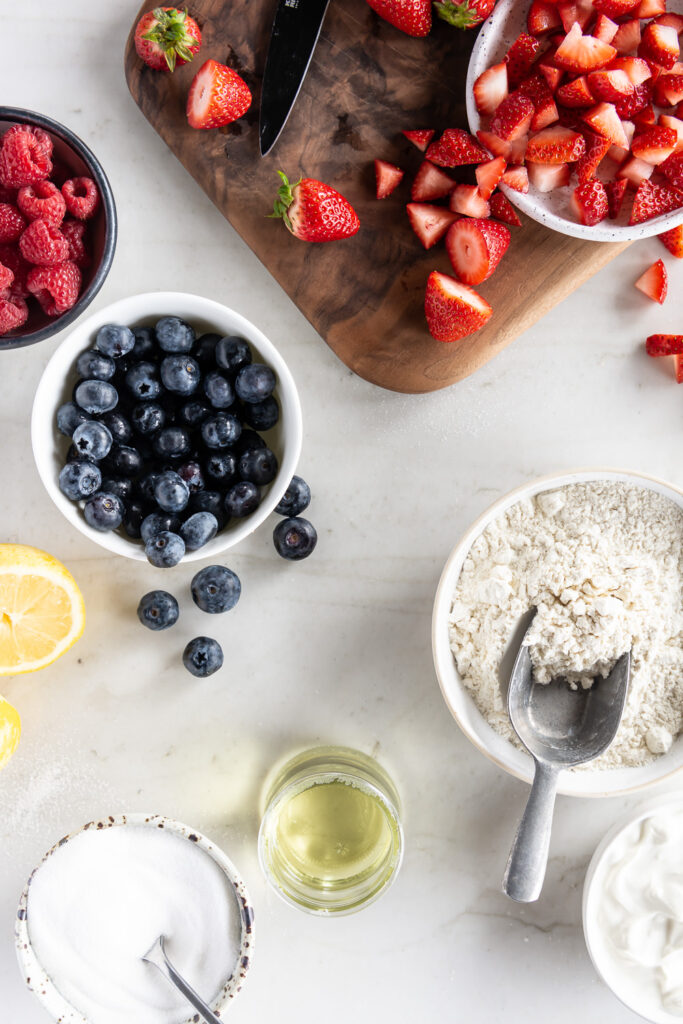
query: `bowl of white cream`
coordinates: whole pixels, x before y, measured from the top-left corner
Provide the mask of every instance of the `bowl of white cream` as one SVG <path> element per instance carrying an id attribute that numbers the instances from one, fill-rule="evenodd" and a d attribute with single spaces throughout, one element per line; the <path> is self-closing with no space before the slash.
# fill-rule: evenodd
<path id="1" fill-rule="evenodd" d="M 15 929 L 17 954 L 25 981 L 55 1021 L 64 1024 L 188 1024 L 197 1019 L 191 1007 L 161 973 L 141 959 L 160 935 L 164 935 L 167 955 L 178 971 L 218 1014 L 222 1014 L 240 990 L 253 956 L 253 910 L 243 881 L 224 852 L 195 830 L 164 816 L 136 813 L 98 819 L 62 839 L 51 848 L 33 872 L 21 896 Z"/>
<path id="2" fill-rule="evenodd" d="M 608 832 L 593 856 L 585 881 L 583 900 L 583 921 L 586 944 L 596 971 L 621 1002 L 653 1024 L 682 1024 L 683 1013 L 683 793 L 672 793 L 647 801 L 620 821 Z"/>

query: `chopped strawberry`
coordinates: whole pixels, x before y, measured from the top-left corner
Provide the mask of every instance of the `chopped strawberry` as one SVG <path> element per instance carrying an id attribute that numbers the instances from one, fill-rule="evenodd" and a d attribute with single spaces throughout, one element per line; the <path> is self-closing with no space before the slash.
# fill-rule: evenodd
<path id="1" fill-rule="evenodd" d="M 527 168 L 523 166 L 519 166 L 507 169 L 501 180 L 501 184 L 505 185 L 515 191 L 522 193 L 528 193 L 529 187 L 529 178 Z"/>
<path id="2" fill-rule="evenodd" d="M 483 199 L 488 200 L 491 196 L 501 179 L 506 168 L 506 161 L 501 157 L 497 157 L 493 159 L 477 166 L 475 174 L 479 191 Z"/>
<path id="3" fill-rule="evenodd" d="M 617 177 L 631 183 L 636 190 L 643 181 L 647 180 L 652 176 L 655 166 L 630 155 L 624 161 L 619 168 L 617 173 Z"/>
<path id="4" fill-rule="evenodd" d="M 411 187 L 411 200 L 418 202 L 426 202 L 445 197 L 454 189 L 455 182 L 443 171 L 425 159 L 420 166 Z"/>
<path id="5" fill-rule="evenodd" d="M 603 14 L 599 14 L 596 23 L 593 28 L 591 34 L 601 41 L 607 43 L 611 43 L 618 30 L 619 26 L 616 22 L 612 20 Z"/>
<path id="6" fill-rule="evenodd" d="M 644 108 L 633 115 L 633 122 L 637 131 L 642 131 L 657 123 L 657 121 L 652 104 L 648 103 Z M 671 125 L 663 125 L 669 127 L 674 127 Z"/>
<path id="7" fill-rule="evenodd" d="M 528 167 L 529 180 L 531 184 L 543 193 L 552 191 L 556 188 L 565 186 L 569 184 L 570 176 L 569 168 L 567 164 L 551 164 L 531 163 Z"/>
<path id="8" fill-rule="evenodd" d="M 666 10 L 666 0 L 641 0 L 634 12 L 639 19 L 644 19 L 658 16 L 664 14 Z"/>
<path id="9" fill-rule="evenodd" d="M 639 46 L 641 39 L 641 34 L 640 23 L 637 19 L 633 19 L 621 24 L 612 42 L 612 44 L 620 55 L 626 55 L 632 53 Z"/>
<path id="10" fill-rule="evenodd" d="M 490 202 L 491 216 L 498 220 L 511 225 L 521 227 L 522 223 L 519 217 L 508 199 L 500 192 L 496 192 L 491 198 Z"/>
<path id="11" fill-rule="evenodd" d="M 429 249 L 444 236 L 451 224 L 457 219 L 457 215 L 444 208 L 425 203 L 410 203 L 405 207 L 413 230 L 422 243 L 425 249 Z"/>
<path id="12" fill-rule="evenodd" d="M 477 285 L 488 279 L 492 275 L 510 244 L 510 231 L 505 225 L 488 220 L 472 218 L 462 218 L 450 227 L 446 237 L 446 247 L 450 260 L 459 280 L 468 285 Z"/>
<path id="13" fill-rule="evenodd" d="M 437 341 L 452 342 L 467 336 L 480 329 L 490 318 L 493 312 L 492 307 L 473 289 L 440 272 L 433 271 L 428 278 L 425 300 L 425 313 L 430 333 Z"/>
<path id="14" fill-rule="evenodd" d="M 539 131 L 558 120 L 558 110 L 551 91 L 543 75 L 537 73 L 524 80 L 519 87 L 519 92 L 529 97 L 534 105 L 535 112 L 530 125 L 531 131 Z"/>
<path id="15" fill-rule="evenodd" d="M 617 219 L 622 206 L 628 183 L 626 179 L 621 179 L 608 182 L 605 185 L 608 201 L 608 215 L 610 219 Z"/>
<path id="16" fill-rule="evenodd" d="M 571 71 L 583 72 L 597 69 L 606 66 L 616 56 L 617 50 L 611 45 L 603 42 L 589 35 L 584 36 L 579 25 L 575 23 L 557 50 L 554 58 L 556 65 L 560 68 Z"/>
<path id="17" fill-rule="evenodd" d="M 528 136 L 524 135 L 513 140 L 510 144 L 510 148 L 509 163 L 515 165 L 524 164 L 526 155 L 526 151 L 528 144 Z"/>
<path id="18" fill-rule="evenodd" d="M 635 136 L 631 144 L 631 151 L 633 156 L 655 166 L 664 163 L 674 152 L 677 142 L 677 134 L 673 129 L 660 126 L 654 126 Z"/>
<path id="19" fill-rule="evenodd" d="M 583 30 L 590 20 L 594 13 L 592 0 L 559 0 L 558 5 L 558 10 L 565 32 L 569 32 L 573 25 L 577 23 Z"/>
<path id="20" fill-rule="evenodd" d="M 665 127 L 671 128 L 675 130 L 677 134 L 677 141 L 676 152 L 679 152 L 683 147 L 683 120 L 670 115 L 661 114 L 659 118 L 659 124 Z"/>
<path id="21" fill-rule="evenodd" d="M 627 14 L 637 6 L 639 0 L 594 0 L 594 5 L 595 9 L 610 18 L 619 18 Z"/>
<path id="22" fill-rule="evenodd" d="M 663 25 L 657 22 L 651 22 L 645 27 L 638 50 L 638 55 L 654 62 L 666 70 L 670 70 L 678 60 L 680 51 L 677 33 L 674 27 Z"/>
<path id="23" fill-rule="evenodd" d="M 489 216 L 490 212 L 489 204 L 481 195 L 477 187 L 465 184 L 458 184 L 451 194 L 449 207 L 452 212 L 475 218 L 485 218 Z"/>
<path id="24" fill-rule="evenodd" d="M 659 235 L 658 238 L 671 254 L 677 258 L 683 258 L 683 224 L 675 227 Z M 491 205 L 493 210 L 493 200 Z"/>
<path id="25" fill-rule="evenodd" d="M 651 82 L 647 81 L 639 85 L 634 86 L 631 94 L 622 100 L 615 103 L 616 111 L 620 118 L 629 118 L 638 114 L 649 106 L 652 95 L 652 87 Z"/>
<path id="26" fill-rule="evenodd" d="M 586 147 L 586 152 L 577 162 L 576 170 L 579 183 L 584 184 L 594 178 L 599 164 L 610 148 L 610 141 L 602 136 L 587 131 L 584 136 Z"/>
<path id="27" fill-rule="evenodd" d="M 609 68 L 611 69 L 624 71 L 635 86 L 639 85 L 651 78 L 652 74 L 650 67 L 647 62 L 641 58 L 630 56 L 618 56 L 610 63 Z"/>
<path id="28" fill-rule="evenodd" d="M 655 334 L 650 336 L 646 340 L 646 351 L 649 356 L 654 357 L 658 357 L 683 354 L 683 335 L 673 335 Z"/>
<path id="29" fill-rule="evenodd" d="M 528 97 L 518 92 L 514 92 L 503 101 L 496 110 L 492 119 L 489 129 L 492 133 L 506 141 L 511 141 L 528 133 L 535 111 L 533 103 Z"/>
<path id="30" fill-rule="evenodd" d="M 492 133 L 482 130 L 478 130 L 476 134 L 480 142 L 495 156 L 501 156 L 507 160 L 510 154 L 511 144 L 501 139 Z"/>
<path id="31" fill-rule="evenodd" d="M 582 224 L 592 226 L 600 222 L 606 218 L 608 213 L 608 197 L 603 183 L 597 180 L 593 180 L 580 185 L 574 190 L 570 202 L 570 206 L 578 221 Z"/>
<path id="32" fill-rule="evenodd" d="M 402 134 L 420 150 L 424 152 L 429 144 L 435 133 L 434 129 L 421 129 L 417 130 L 403 130 Z"/>
<path id="33" fill-rule="evenodd" d="M 453 167 L 484 162 L 488 159 L 488 154 L 469 133 L 461 129 L 446 129 L 438 141 L 431 143 L 426 152 L 427 159 L 440 166 Z"/>
<path id="34" fill-rule="evenodd" d="M 668 12 L 657 17 L 657 24 L 664 26 L 674 27 L 679 36 L 683 31 L 683 15 L 676 14 L 672 12 Z"/>
<path id="35" fill-rule="evenodd" d="M 546 164 L 563 164 L 576 161 L 584 155 L 586 148 L 586 144 L 583 136 L 560 125 L 556 125 L 545 129 L 530 139 L 527 147 L 526 156 L 527 162 Z"/>
<path id="36" fill-rule="evenodd" d="M 663 185 L 654 184 L 645 179 L 638 187 L 634 200 L 629 225 L 634 225 L 680 208 L 683 204 L 683 192 Z"/>
<path id="37" fill-rule="evenodd" d="M 555 3 L 547 2 L 544 0 L 532 0 L 531 4 L 527 17 L 527 29 L 530 34 L 535 36 L 554 29 L 561 27 L 562 23 Z"/>
<path id="38" fill-rule="evenodd" d="M 510 86 L 514 88 L 528 75 L 540 48 L 540 41 L 527 33 L 522 33 L 514 42 L 507 52 L 505 59 L 507 65 L 508 81 Z"/>
<path id="39" fill-rule="evenodd" d="M 674 106 L 683 100 L 683 74 L 666 73 L 659 76 L 656 82 L 654 90 L 654 98 L 656 103 L 660 106 Z"/>
<path id="40" fill-rule="evenodd" d="M 376 198 L 381 199 L 388 197 L 396 188 L 404 176 L 404 171 L 399 167 L 388 162 L 375 159 L 374 166 L 376 181 Z"/>
<path id="41" fill-rule="evenodd" d="M 547 82 L 551 92 L 555 93 L 559 86 L 565 72 L 550 63 L 551 58 L 546 54 L 537 64 L 539 72 L 543 74 Z"/>
<path id="42" fill-rule="evenodd" d="M 556 95 L 557 101 L 566 107 L 573 108 L 587 108 L 595 105 L 595 98 L 590 90 L 587 77 L 583 75 L 559 87 Z"/>
<path id="43" fill-rule="evenodd" d="M 475 81 L 473 87 L 473 92 L 476 106 L 478 111 L 483 114 L 492 114 L 508 94 L 508 77 L 507 66 L 504 61 L 485 70 Z"/>
<path id="44" fill-rule="evenodd" d="M 663 304 L 667 294 L 668 281 L 666 267 L 660 258 L 642 274 L 635 283 L 635 286 L 648 297 L 659 304 Z"/>
<path id="45" fill-rule="evenodd" d="M 592 126 L 595 131 L 617 145 L 629 150 L 629 141 L 621 121 L 613 104 L 602 102 L 582 115 L 582 119 L 588 124 Z"/>
<path id="46" fill-rule="evenodd" d="M 661 165 L 660 168 L 670 185 L 683 191 L 683 149 L 668 157 Z M 673 129 L 663 129 L 667 131 Z"/>
<path id="47" fill-rule="evenodd" d="M 616 104 L 626 99 L 634 93 L 634 85 L 624 70 L 611 70 L 603 69 L 589 73 L 588 78 L 588 87 L 598 101 L 604 101 Z"/>

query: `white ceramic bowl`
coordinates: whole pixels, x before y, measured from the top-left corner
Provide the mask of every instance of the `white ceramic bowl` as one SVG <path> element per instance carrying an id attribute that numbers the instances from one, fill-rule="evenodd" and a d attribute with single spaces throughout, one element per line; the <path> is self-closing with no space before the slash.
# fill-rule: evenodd
<path id="1" fill-rule="evenodd" d="M 253 514 L 241 520 L 234 519 L 205 546 L 184 556 L 181 564 L 214 557 L 237 544 L 259 526 L 275 508 L 295 473 L 302 445 L 302 421 L 300 404 L 295 382 L 280 353 L 259 329 L 239 314 L 215 301 L 195 295 L 175 292 L 154 292 L 129 297 L 107 306 L 77 325 L 55 351 L 44 371 L 35 394 L 31 425 L 33 453 L 39 474 L 50 497 L 68 521 L 85 536 L 113 553 L 142 561 L 146 561 L 143 542 L 129 538 L 119 531 L 99 532 L 88 525 L 79 504 L 69 501 L 59 489 L 58 478 L 70 440 L 57 432 L 56 415 L 60 405 L 69 400 L 76 380 L 75 361 L 81 352 L 93 346 L 97 330 L 106 323 L 121 323 L 133 327 L 152 324 L 163 315 L 177 315 L 187 320 L 199 333 L 211 331 L 224 335 L 240 335 L 248 341 L 257 359 L 271 366 L 277 377 L 275 394 L 280 406 L 280 421 L 265 437 L 279 459 L 279 470 L 273 482 L 262 490 L 263 501 Z"/>
<path id="2" fill-rule="evenodd" d="M 505 771 L 529 783 L 533 780 L 533 762 L 529 754 L 495 732 L 482 715 L 459 675 L 449 642 L 448 623 L 453 594 L 464 561 L 473 543 L 489 524 L 508 508 L 521 500 L 574 483 L 599 480 L 630 483 L 652 490 L 665 496 L 683 508 L 683 491 L 668 483 L 631 471 L 592 469 L 548 476 L 517 488 L 494 503 L 469 528 L 449 555 L 437 588 L 432 621 L 432 646 L 436 672 L 445 701 L 461 729 L 478 750 Z M 559 792 L 567 795 L 596 797 L 623 794 L 661 781 L 683 768 L 683 737 L 679 737 L 668 753 L 643 766 L 599 771 L 584 770 L 561 772 Z"/>
<path id="3" fill-rule="evenodd" d="M 560 233 L 593 241 L 627 241 L 659 234 L 683 222 L 683 208 L 633 226 L 627 224 L 629 213 L 623 208 L 617 221 L 607 219 L 592 227 L 578 223 L 570 212 L 569 201 L 577 183 L 574 179 L 569 186 L 542 193 L 530 185 L 528 193 L 522 194 L 506 186 L 500 188 L 512 204 L 532 219 Z M 466 110 L 470 129 L 474 134 L 481 126 L 482 119 L 474 102 L 473 85 L 478 76 L 489 67 L 503 59 L 506 51 L 520 33 L 526 32 L 527 15 L 531 0 L 499 0 L 491 15 L 482 27 L 474 46 L 469 63 L 466 85 Z M 670 0 L 668 8 L 671 12 L 683 13 L 683 0 Z"/>
<path id="4" fill-rule="evenodd" d="M 233 975 L 226 980 L 221 992 L 212 1005 L 213 1010 L 222 1015 L 240 991 L 253 958 L 254 938 L 254 913 L 245 884 L 232 862 L 217 846 L 196 830 L 164 816 L 139 813 L 133 813 L 107 817 L 90 822 L 57 842 L 43 857 L 42 863 L 69 840 L 86 830 L 130 826 L 148 826 L 155 829 L 164 828 L 184 838 L 201 849 L 215 861 L 232 885 L 240 909 L 241 921 L 240 949 Z M 15 926 L 15 946 L 21 971 L 28 987 L 36 996 L 57 1024 L 89 1024 L 88 1020 L 63 997 L 41 965 L 31 944 L 29 932 L 28 901 L 30 885 L 38 865 L 30 877 L 21 895 Z M 190 1009 L 185 1024 L 192 1024 L 198 1019 Z"/>
<path id="5" fill-rule="evenodd" d="M 626 829 L 655 813 L 671 809 L 683 810 L 683 795 L 679 792 L 668 794 L 648 800 L 621 818 L 607 833 L 597 848 L 592 858 L 586 875 L 583 892 L 583 926 L 586 945 L 595 970 L 603 981 L 626 1007 L 654 1024 L 680 1024 L 681 1017 L 669 1013 L 665 1010 L 655 1011 L 646 1002 L 642 1002 L 626 991 L 623 982 L 604 950 L 601 931 L 597 918 L 597 905 L 603 881 L 605 862 L 612 845 Z M 644 885 L 649 881 L 644 877 Z"/>

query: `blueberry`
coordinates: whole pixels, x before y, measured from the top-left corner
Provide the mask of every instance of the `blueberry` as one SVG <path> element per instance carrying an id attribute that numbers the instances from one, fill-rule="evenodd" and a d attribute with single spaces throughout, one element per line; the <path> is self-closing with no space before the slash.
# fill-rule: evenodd
<path id="1" fill-rule="evenodd" d="M 107 459 L 107 469 L 118 476 L 133 478 L 139 475 L 143 467 L 143 460 L 139 451 L 134 447 L 121 445 L 113 447 Z"/>
<path id="2" fill-rule="evenodd" d="M 152 435 L 163 427 L 166 421 L 166 415 L 162 407 L 157 402 L 143 402 L 133 407 L 130 415 L 133 428 L 140 434 L 144 436 Z"/>
<path id="3" fill-rule="evenodd" d="M 141 537 L 141 525 L 146 513 L 145 508 L 140 502 L 130 502 L 125 507 L 123 519 L 123 526 L 127 535 L 132 538 L 137 539 Z"/>
<path id="4" fill-rule="evenodd" d="M 135 341 L 134 333 L 127 327 L 122 325 L 106 324 L 99 329 L 96 336 L 96 348 L 106 356 L 116 359 L 132 351 Z"/>
<path id="5" fill-rule="evenodd" d="M 271 395 L 274 389 L 276 382 L 275 374 L 271 368 L 263 364 L 254 363 L 243 367 L 238 373 L 235 382 L 235 389 L 239 398 L 246 402 L 260 402 Z"/>
<path id="6" fill-rule="evenodd" d="M 91 378 L 95 380 L 111 380 L 117 367 L 113 360 L 99 352 L 94 347 L 84 352 L 82 352 L 76 361 L 76 368 L 82 380 L 87 380 Z"/>
<path id="7" fill-rule="evenodd" d="M 217 484 L 222 486 L 226 486 L 234 482 L 237 477 L 237 460 L 235 455 L 231 452 L 213 452 L 206 460 L 204 464 L 206 475 Z"/>
<path id="8" fill-rule="evenodd" d="M 140 535 L 145 543 L 162 532 L 166 532 L 177 533 L 180 527 L 180 523 L 177 517 L 172 515 L 157 512 L 153 512 L 146 515 L 142 520 L 140 526 Z"/>
<path id="9" fill-rule="evenodd" d="M 238 467 L 239 475 L 244 480 L 250 481 L 258 485 L 264 485 L 269 483 L 275 478 L 278 468 L 278 461 L 275 455 L 268 447 L 248 450 L 239 457 Z"/>
<path id="10" fill-rule="evenodd" d="M 273 396 L 269 396 L 261 401 L 252 403 L 246 403 L 243 412 L 244 421 L 251 427 L 257 430 L 268 430 L 277 424 L 280 415 L 278 403 Z"/>
<path id="11" fill-rule="evenodd" d="M 212 449 L 219 449 L 227 447 L 237 441 L 242 429 L 240 421 L 233 413 L 219 413 L 205 420 L 201 426 L 201 435 L 205 445 Z"/>
<path id="12" fill-rule="evenodd" d="M 217 521 L 219 531 L 225 526 L 227 520 L 223 507 L 223 497 L 219 492 L 215 491 L 204 490 L 192 495 L 188 504 L 188 509 L 194 512 L 201 512 L 206 511 L 212 513 Z"/>
<path id="13" fill-rule="evenodd" d="M 184 480 L 175 471 L 167 471 L 160 474 L 155 484 L 154 493 L 156 502 L 163 511 L 174 513 L 182 511 L 188 503 L 190 492 L 188 487 Z"/>
<path id="14" fill-rule="evenodd" d="M 203 383 L 203 389 L 207 397 L 213 408 L 220 409 L 224 409 L 233 404 L 235 397 L 235 393 L 233 388 L 229 381 L 218 371 L 211 371 L 205 377 Z"/>
<path id="15" fill-rule="evenodd" d="M 100 469 L 95 465 L 86 461 L 73 461 L 65 465 L 59 473 L 59 487 L 66 497 L 73 501 L 77 501 L 89 497 L 97 492 L 101 485 L 102 478 Z"/>
<path id="16" fill-rule="evenodd" d="M 102 423 L 95 421 L 87 421 L 76 428 L 73 437 L 73 443 L 77 451 L 97 461 L 104 458 L 109 452 L 112 446 L 112 435 L 108 428 Z"/>
<path id="17" fill-rule="evenodd" d="M 267 447 L 266 443 L 260 435 L 252 430 L 243 430 L 236 445 L 236 450 L 238 454 L 251 450 L 264 448 Z"/>
<path id="18" fill-rule="evenodd" d="M 179 411 L 179 418 L 181 422 L 190 427 L 198 426 L 211 414 L 211 410 L 209 406 L 200 401 L 193 401 L 183 404 Z"/>
<path id="19" fill-rule="evenodd" d="M 187 323 L 176 316 L 168 316 L 160 319 L 155 326 L 155 331 L 158 345 L 163 351 L 175 353 L 187 353 L 192 349 L 195 339 L 195 330 Z"/>
<path id="20" fill-rule="evenodd" d="M 183 653 L 183 664 L 192 675 L 202 678 L 210 676 L 222 667 L 224 658 L 222 648 L 216 640 L 206 637 L 196 637 L 188 643 Z"/>
<path id="21" fill-rule="evenodd" d="M 117 409 L 104 414 L 99 421 L 105 425 L 112 435 L 114 442 L 125 445 L 131 443 L 133 436 L 133 432 L 130 424 L 127 418 Z"/>
<path id="22" fill-rule="evenodd" d="M 186 483 L 191 494 L 202 490 L 205 486 L 204 478 L 201 467 L 197 461 L 190 461 L 178 467 L 177 471 L 182 480 Z"/>
<path id="23" fill-rule="evenodd" d="M 185 553 L 185 543 L 178 534 L 167 531 L 163 531 L 154 535 L 145 545 L 145 553 L 149 562 L 157 568 L 169 568 L 178 564 Z"/>
<path id="24" fill-rule="evenodd" d="M 76 403 L 88 413 L 95 414 L 108 412 L 118 404 L 118 393 L 113 385 L 107 382 L 95 380 L 86 380 L 78 384 L 74 393 Z"/>
<path id="25" fill-rule="evenodd" d="M 150 630 L 159 631 L 172 627 L 177 621 L 179 616 L 179 608 L 177 600 L 168 592 L 161 590 L 155 590 L 144 595 L 139 602 L 137 613 L 140 622 Z"/>
<path id="26" fill-rule="evenodd" d="M 100 489 L 105 492 L 114 494 L 122 500 L 125 504 L 130 501 L 133 493 L 133 480 L 121 477 L 110 477 L 102 479 Z"/>
<path id="27" fill-rule="evenodd" d="M 180 528 L 180 534 L 185 542 L 186 550 L 191 551 L 199 549 L 216 536 L 218 529 L 218 521 L 212 513 L 205 511 L 199 511 L 187 518 Z"/>
<path id="28" fill-rule="evenodd" d="M 203 368 L 211 367 L 215 365 L 215 352 L 217 343 L 220 339 L 220 335 L 213 333 L 205 333 L 196 341 L 193 353 L 195 358 Z"/>
<path id="29" fill-rule="evenodd" d="M 274 512 L 287 517 L 297 516 L 307 508 L 311 500 L 311 492 L 307 483 L 301 477 L 294 475 L 285 493 L 276 507 Z"/>
<path id="30" fill-rule="evenodd" d="M 178 458 L 188 454 L 191 448 L 189 433 L 183 428 L 175 426 L 170 426 L 162 429 L 153 437 L 153 450 L 160 458 Z"/>
<path id="31" fill-rule="evenodd" d="M 309 556 L 313 551 L 317 542 L 317 533 L 314 527 L 307 519 L 301 517 L 285 518 L 278 523 L 273 532 L 273 540 L 276 551 L 282 557 L 289 560 L 300 560 Z"/>
<path id="32" fill-rule="evenodd" d="M 158 398 L 161 392 L 161 383 L 158 378 L 158 370 L 154 363 L 146 362 L 140 362 L 133 365 L 126 375 L 126 386 L 129 392 L 135 399 L 145 401 Z"/>
<path id="33" fill-rule="evenodd" d="M 203 611 L 212 614 L 217 614 L 225 612 L 233 608 L 238 602 L 241 592 L 241 584 L 238 576 L 229 568 L 219 565 L 210 565 L 196 573 L 191 582 L 191 592 L 194 603 Z"/>
<path id="34" fill-rule="evenodd" d="M 215 359 L 218 366 L 229 371 L 233 374 L 252 362 L 252 355 L 250 347 L 244 339 L 234 336 L 229 336 L 219 339 L 215 351 Z"/>
<path id="35" fill-rule="evenodd" d="M 108 531 L 116 529 L 120 526 L 123 518 L 123 504 L 120 498 L 114 494 L 103 492 L 99 492 L 89 499 L 84 506 L 84 515 L 87 523 L 93 528 L 99 531 Z"/>
<path id="36" fill-rule="evenodd" d="M 76 428 L 81 424 L 89 420 L 89 416 L 72 401 L 61 405 L 57 413 L 57 427 L 60 432 L 66 436 L 71 437 Z"/>
<path id="37" fill-rule="evenodd" d="M 75 444 L 71 444 L 66 454 L 65 461 L 67 463 L 78 461 L 87 461 L 93 463 L 97 461 L 90 455 L 84 452 L 82 452 L 77 448 Z"/>
<path id="38" fill-rule="evenodd" d="M 259 506 L 261 498 L 259 488 L 251 481 L 241 481 L 230 488 L 224 497 L 224 509 L 229 517 L 243 518 L 249 515 Z"/>
<path id="39" fill-rule="evenodd" d="M 192 394 L 196 389 L 200 381 L 201 373 L 198 362 L 189 355 L 172 355 L 163 359 L 160 369 L 162 381 L 167 390 L 183 395 Z"/>
<path id="40" fill-rule="evenodd" d="M 143 361 L 154 360 L 158 355 L 158 348 L 154 329 L 150 327 L 142 327 L 133 329 L 134 339 L 134 346 L 132 352 L 133 357 L 138 361 Z"/>
<path id="41" fill-rule="evenodd" d="M 147 502 L 154 502 L 154 489 L 159 473 L 152 471 L 141 477 L 137 482 L 137 490 L 142 499 Z"/>

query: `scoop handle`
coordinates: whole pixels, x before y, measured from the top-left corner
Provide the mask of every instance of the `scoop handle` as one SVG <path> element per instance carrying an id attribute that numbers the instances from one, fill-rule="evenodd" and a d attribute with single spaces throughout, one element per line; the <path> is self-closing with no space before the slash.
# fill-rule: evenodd
<path id="1" fill-rule="evenodd" d="M 555 767 L 535 760 L 534 780 L 529 798 L 513 842 L 503 880 L 503 891 L 515 901 L 524 903 L 533 902 L 539 898 L 546 871 L 559 770 Z"/>

